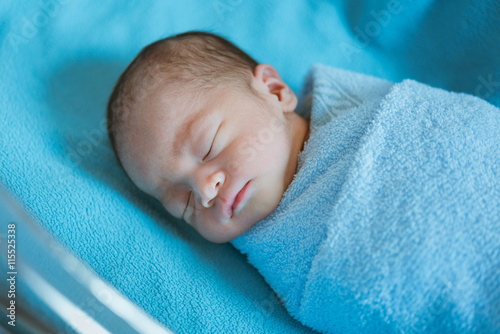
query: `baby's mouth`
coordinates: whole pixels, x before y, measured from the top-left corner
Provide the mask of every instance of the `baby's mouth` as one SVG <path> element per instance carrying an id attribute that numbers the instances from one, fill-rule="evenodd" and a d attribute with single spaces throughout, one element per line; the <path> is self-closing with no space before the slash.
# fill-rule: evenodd
<path id="1" fill-rule="evenodd" d="M 232 213 L 237 212 L 239 212 L 240 206 L 242 207 L 242 204 L 245 204 L 247 197 L 248 192 L 247 190 L 251 180 L 249 180 L 236 195 L 232 205 L 231 208 Z"/>
<path id="2" fill-rule="evenodd" d="M 234 215 L 234 214 L 239 212 L 244 206 L 247 201 L 249 196 L 249 192 L 248 190 L 251 180 L 249 180 L 238 192 L 233 199 L 222 206 L 221 211 L 223 217 L 229 221 Z"/>

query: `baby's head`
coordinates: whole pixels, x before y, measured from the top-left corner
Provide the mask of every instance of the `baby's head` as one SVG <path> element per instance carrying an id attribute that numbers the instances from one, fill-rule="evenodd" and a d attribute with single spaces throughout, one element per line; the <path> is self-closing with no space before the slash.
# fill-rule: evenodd
<path id="1" fill-rule="evenodd" d="M 308 123 L 294 112 L 298 99 L 271 65 L 257 64 L 251 57 L 223 38 L 205 32 L 189 32 L 158 41 L 144 48 L 119 78 L 108 103 L 108 127 L 112 145 L 124 169 L 134 183 L 143 191 L 159 200 L 170 214 L 183 219 L 208 240 L 219 243 L 226 242 L 238 237 L 267 216 L 277 207 L 296 170 L 298 155 L 308 135 Z"/>

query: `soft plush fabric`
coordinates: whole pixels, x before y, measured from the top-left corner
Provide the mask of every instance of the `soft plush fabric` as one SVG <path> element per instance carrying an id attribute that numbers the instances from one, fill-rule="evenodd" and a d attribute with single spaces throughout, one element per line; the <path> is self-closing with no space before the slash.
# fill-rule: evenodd
<path id="1" fill-rule="evenodd" d="M 450 90 L 468 92 L 498 105 L 500 93 L 500 20 L 498 0 L 459 0 L 391 1 L 360 0 L 328 1 L 245 1 L 241 0 L 83 1 L 55 0 L 21 1 L 6 0 L 0 7 L 0 180 L 40 222 L 41 226 L 110 283 L 154 317 L 178 333 L 308 333 L 308 329 L 291 318 L 266 282 L 241 254 L 230 245 L 214 245 L 201 239 L 192 229 L 168 216 L 158 203 L 138 192 L 119 167 L 107 141 L 104 125 L 105 104 L 115 80 L 142 47 L 160 38 L 189 30 L 205 30 L 221 34 L 243 48 L 259 61 L 273 64 L 287 83 L 298 93 L 311 64 L 318 62 L 397 81 L 410 78 Z"/>
<path id="2" fill-rule="evenodd" d="M 500 110 L 481 99 L 465 94 L 451 93 L 408 80 L 396 84 L 364 75 L 318 65 L 312 70 L 304 101 L 311 118 L 311 135 L 300 157 L 298 171 L 278 207 L 272 214 L 232 243 L 245 253 L 283 300 L 291 314 L 304 323 L 320 331 L 335 333 L 351 331 L 358 333 L 497 333 L 500 329 L 500 141 Z"/>

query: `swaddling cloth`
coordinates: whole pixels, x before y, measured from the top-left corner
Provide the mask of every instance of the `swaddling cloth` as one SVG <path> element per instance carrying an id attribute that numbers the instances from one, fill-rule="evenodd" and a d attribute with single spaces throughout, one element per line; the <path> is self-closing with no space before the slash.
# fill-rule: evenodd
<path id="1" fill-rule="evenodd" d="M 500 329 L 500 110 L 480 99 L 466 94 L 451 93 L 409 80 L 394 84 L 377 78 L 317 65 L 312 70 L 305 88 L 305 104 L 310 103 L 311 134 L 304 151 L 300 154 L 297 172 L 276 210 L 233 243 L 261 273 L 281 298 L 291 314 L 308 326 L 325 333 L 443 333 L 494 333 Z"/>

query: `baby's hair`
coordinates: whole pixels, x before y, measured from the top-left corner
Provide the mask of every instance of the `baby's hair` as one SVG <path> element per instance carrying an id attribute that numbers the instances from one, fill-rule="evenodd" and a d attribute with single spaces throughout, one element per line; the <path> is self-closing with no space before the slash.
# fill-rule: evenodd
<path id="1" fill-rule="evenodd" d="M 198 31 L 193 31 L 176 35 L 159 40 L 143 48 L 120 76 L 110 96 L 107 106 L 107 128 L 113 150 L 118 154 L 116 135 L 122 130 L 127 117 L 136 104 L 165 84 L 174 92 L 178 89 L 182 90 L 181 86 L 189 84 L 192 92 L 205 91 L 218 86 L 227 86 L 258 95 L 251 85 L 251 76 L 258 63 L 243 51 L 227 40 L 219 36 L 210 33 Z"/>

